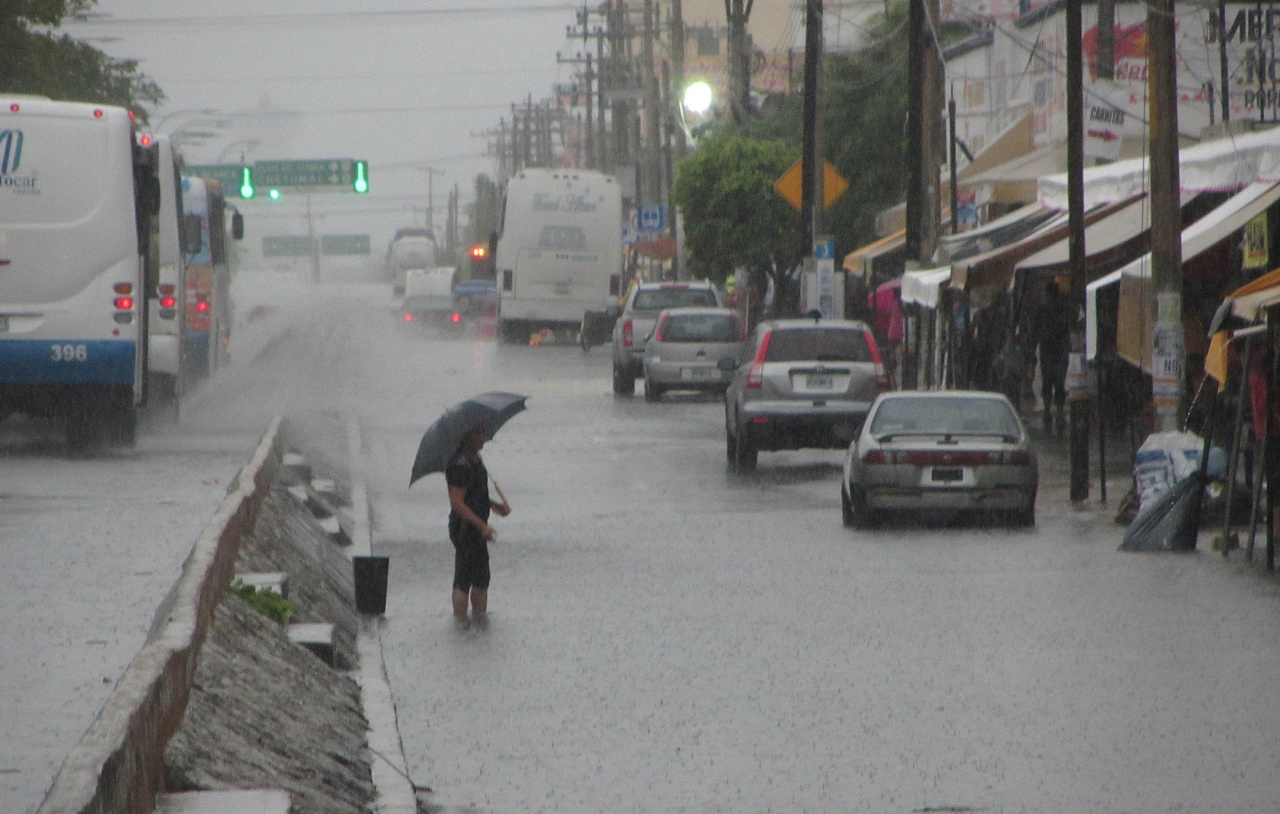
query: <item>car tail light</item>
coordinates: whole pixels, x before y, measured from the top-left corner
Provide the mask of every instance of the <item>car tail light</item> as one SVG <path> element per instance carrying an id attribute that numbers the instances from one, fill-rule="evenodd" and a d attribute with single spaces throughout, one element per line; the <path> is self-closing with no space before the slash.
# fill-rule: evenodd
<path id="1" fill-rule="evenodd" d="M 461 320 L 461 313 L 453 312 L 450 317 L 451 322 L 455 323 L 459 323 Z"/>
<path id="2" fill-rule="evenodd" d="M 895 457 L 895 462 L 903 462 L 918 466 L 980 466 L 989 462 L 989 453 L 981 451 L 916 450 L 897 453 Z"/>
<path id="3" fill-rule="evenodd" d="M 133 287 L 131 283 L 123 282 L 114 284 L 113 291 L 118 295 L 131 295 Z"/>
<path id="4" fill-rule="evenodd" d="M 659 321 L 655 331 L 654 337 L 656 341 L 660 342 L 664 341 L 664 333 L 670 319 L 670 315 L 666 313 Z"/>
<path id="5" fill-rule="evenodd" d="M 404 316 L 404 321 L 409 322 L 413 321 L 413 315 L 407 312 Z"/>
<path id="6" fill-rule="evenodd" d="M 871 450 L 864 455 L 862 461 L 865 464 L 885 464 L 885 457 L 883 452 L 879 450 Z"/>
<path id="7" fill-rule="evenodd" d="M 176 298 L 170 296 L 160 298 L 160 304 L 162 308 L 171 309 L 175 307 L 176 303 Z"/>
<path id="8" fill-rule="evenodd" d="M 767 355 L 768 348 L 772 335 L 772 331 L 764 335 L 756 354 L 748 370 L 745 385 L 747 389 L 761 389 L 763 385 L 763 368 Z"/>
<path id="9" fill-rule="evenodd" d="M 114 299 L 114 306 L 120 310 L 130 310 L 133 306 L 133 299 L 130 297 L 118 297 Z"/>
<path id="10" fill-rule="evenodd" d="M 623 324 L 621 334 L 621 342 L 624 347 L 633 347 L 633 323 L 631 319 L 626 319 Z"/>
<path id="11" fill-rule="evenodd" d="M 870 331 L 864 332 L 872 360 L 877 389 L 884 390 L 893 390 L 893 384 L 885 366 L 878 346 Z"/>

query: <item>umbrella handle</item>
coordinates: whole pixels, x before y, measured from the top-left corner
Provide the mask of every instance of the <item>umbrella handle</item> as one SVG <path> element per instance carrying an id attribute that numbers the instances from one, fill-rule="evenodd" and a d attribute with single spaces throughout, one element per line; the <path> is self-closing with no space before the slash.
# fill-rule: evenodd
<path id="1" fill-rule="evenodd" d="M 511 509 L 508 500 L 495 480 L 490 477 L 490 481 L 501 499 L 505 509 L 509 513 Z"/>

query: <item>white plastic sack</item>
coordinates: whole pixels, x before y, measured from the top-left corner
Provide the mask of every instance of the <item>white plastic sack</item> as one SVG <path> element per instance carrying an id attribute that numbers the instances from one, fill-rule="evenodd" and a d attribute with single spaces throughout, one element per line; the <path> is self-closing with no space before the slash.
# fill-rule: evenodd
<path id="1" fill-rule="evenodd" d="M 1143 443 L 1135 455 L 1134 466 L 1134 476 L 1138 491 L 1140 504 L 1139 512 L 1146 510 L 1152 502 L 1176 483 L 1189 475 L 1198 468 L 1203 439 L 1196 434 L 1185 432 L 1166 432 L 1151 434 Z M 1210 450 L 1208 474 L 1211 478 L 1225 470 L 1225 453 L 1218 446 Z"/>

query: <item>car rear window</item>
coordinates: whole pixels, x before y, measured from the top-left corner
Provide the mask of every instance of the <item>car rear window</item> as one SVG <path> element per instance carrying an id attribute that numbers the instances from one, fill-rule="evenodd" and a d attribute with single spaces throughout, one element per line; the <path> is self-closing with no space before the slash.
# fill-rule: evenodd
<path id="1" fill-rule="evenodd" d="M 902 396 L 883 400 L 874 415 L 870 429 L 873 434 L 908 432 L 948 434 L 994 434 L 1020 437 L 1021 433 L 1017 420 L 1008 404 L 999 399 L 974 397 L 917 398 Z"/>
<path id="2" fill-rule="evenodd" d="M 737 321 L 731 314 L 684 314 L 675 313 L 668 315 L 663 328 L 663 342 L 737 342 L 739 334 Z"/>
<path id="3" fill-rule="evenodd" d="M 679 288 L 673 287 L 648 290 L 641 289 L 636 292 L 632 305 L 633 310 L 661 310 L 670 308 L 693 307 L 714 307 L 719 305 L 711 289 L 701 288 Z"/>
<path id="4" fill-rule="evenodd" d="M 872 355 L 864 332 L 860 329 L 824 327 L 777 329 L 770 335 L 765 362 L 822 361 L 855 362 L 873 362 Z"/>

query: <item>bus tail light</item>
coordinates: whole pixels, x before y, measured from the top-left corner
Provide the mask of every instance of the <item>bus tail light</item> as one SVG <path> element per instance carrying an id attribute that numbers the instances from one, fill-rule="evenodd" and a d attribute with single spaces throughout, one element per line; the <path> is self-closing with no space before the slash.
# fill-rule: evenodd
<path id="1" fill-rule="evenodd" d="M 128 295 L 132 294 L 133 287 L 131 283 L 122 282 L 114 284 L 113 291 L 118 295 Z"/>
<path id="2" fill-rule="evenodd" d="M 133 306 L 133 299 L 130 297 L 117 297 L 114 301 L 114 306 L 120 310 L 131 310 Z"/>

